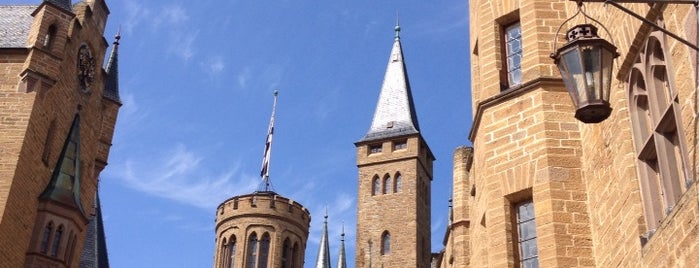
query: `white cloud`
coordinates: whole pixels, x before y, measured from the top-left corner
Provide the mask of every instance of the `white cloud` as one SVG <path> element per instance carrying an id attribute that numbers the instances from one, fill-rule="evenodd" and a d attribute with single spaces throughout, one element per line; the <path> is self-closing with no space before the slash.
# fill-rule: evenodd
<path id="1" fill-rule="evenodd" d="M 241 89 L 245 89 L 247 86 L 248 82 L 251 77 L 251 72 L 249 67 L 245 67 L 237 76 L 237 79 L 238 85 Z"/>
<path id="2" fill-rule="evenodd" d="M 176 5 L 172 6 L 164 7 L 162 12 L 162 16 L 166 21 L 167 22 L 171 24 L 177 24 L 185 22 L 189 20 L 189 16 L 186 12 L 185 9 L 183 9 L 181 5 Z"/>
<path id="3" fill-rule="evenodd" d="M 129 187 L 147 194 L 173 200 L 182 203 L 202 208 L 211 211 L 223 201 L 232 196 L 254 191 L 259 183 L 259 178 L 239 173 L 239 164 L 221 174 L 209 175 L 203 164 L 206 160 L 181 144 L 173 149 L 159 156 L 152 156 L 147 158 L 127 160 L 123 166 L 114 170 L 120 170 L 120 174 L 115 174 L 123 183 Z"/>
<path id="4" fill-rule="evenodd" d="M 215 75 L 221 72 L 225 69 L 226 66 L 224 60 L 223 62 L 223 58 L 219 56 L 215 56 L 206 61 L 202 62 L 201 65 L 204 70 L 208 72 L 207 73 Z"/>
<path id="5" fill-rule="evenodd" d="M 174 32 L 170 35 L 172 40 L 169 44 L 169 51 L 185 61 L 187 61 L 192 58 L 195 54 L 194 44 L 196 40 L 198 35 L 198 31 L 194 32 L 188 31 L 184 31 L 180 32 Z"/>

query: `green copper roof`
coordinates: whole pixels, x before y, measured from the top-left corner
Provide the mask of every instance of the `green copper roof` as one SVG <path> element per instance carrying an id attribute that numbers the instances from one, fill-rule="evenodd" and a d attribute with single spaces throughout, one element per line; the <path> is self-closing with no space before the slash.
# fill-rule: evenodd
<path id="1" fill-rule="evenodd" d="M 76 114 L 54 170 L 50 182 L 40 196 L 40 199 L 58 202 L 77 209 L 84 215 L 84 211 L 80 201 L 80 183 L 81 179 L 80 168 L 80 117 Z"/>

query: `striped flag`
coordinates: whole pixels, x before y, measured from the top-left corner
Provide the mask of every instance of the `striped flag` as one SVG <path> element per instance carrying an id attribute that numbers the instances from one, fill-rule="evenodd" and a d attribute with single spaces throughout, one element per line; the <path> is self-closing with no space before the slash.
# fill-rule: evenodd
<path id="1" fill-rule="evenodd" d="M 275 89 L 274 96 L 274 100 L 272 113 L 268 130 L 262 164 L 260 175 L 263 180 L 267 181 L 269 176 L 269 171 L 271 152 L 271 148 L 274 130 L 274 119 L 275 115 L 278 92 Z"/>

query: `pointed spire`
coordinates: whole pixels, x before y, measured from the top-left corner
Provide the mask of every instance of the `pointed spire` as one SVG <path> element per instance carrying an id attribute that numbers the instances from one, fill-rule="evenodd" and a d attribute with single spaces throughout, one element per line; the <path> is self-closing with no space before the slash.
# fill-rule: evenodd
<path id="1" fill-rule="evenodd" d="M 318 252 L 315 268 L 331 268 L 330 259 L 329 244 L 328 237 L 327 224 L 327 220 L 328 216 L 327 207 L 326 208 L 324 219 L 324 224 Z"/>
<path id="2" fill-rule="evenodd" d="M 121 38 L 119 29 L 116 35 L 113 43 L 113 47 L 106 68 L 106 76 L 103 94 L 106 98 L 121 104 L 119 93 L 118 60 L 118 51 L 119 43 Z"/>
<path id="3" fill-rule="evenodd" d="M 44 2 L 50 3 L 62 9 L 71 13 L 72 13 L 72 7 L 71 0 L 44 0 Z"/>
<path id="4" fill-rule="evenodd" d="M 99 197 L 99 190 L 96 191 L 95 196 L 93 210 L 94 208 L 94 214 L 89 221 L 87 226 L 84 244 L 80 259 L 79 268 L 108 268 L 109 264 L 107 250 L 106 240 L 101 209 L 101 205 Z"/>
<path id="5" fill-rule="evenodd" d="M 265 191 L 270 191 L 269 168 L 270 164 L 271 152 L 272 141 L 274 130 L 274 123 L 278 94 L 278 90 L 274 90 L 274 99 L 271 117 L 269 125 L 268 130 L 263 158 L 261 170 L 260 175 L 265 184 Z"/>
<path id="6" fill-rule="evenodd" d="M 347 268 L 346 254 L 345 251 L 345 238 L 344 223 L 343 221 L 342 227 L 341 242 L 340 249 L 338 257 L 338 261 L 337 268 Z"/>
<path id="7" fill-rule="evenodd" d="M 400 30 L 400 26 L 396 25 L 395 29 L 396 35 L 388 63 L 383 83 L 370 129 L 361 141 L 366 141 L 402 135 L 419 133 L 419 127 L 416 115 L 409 82 L 403 56 L 401 44 L 399 36 Z"/>
<path id="8" fill-rule="evenodd" d="M 81 180 L 80 167 L 80 116 L 76 114 L 53 172 L 50 182 L 40 196 L 40 200 L 51 200 L 75 208 L 85 216 L 81 203 L 80 198 L 80 184 Z"/>

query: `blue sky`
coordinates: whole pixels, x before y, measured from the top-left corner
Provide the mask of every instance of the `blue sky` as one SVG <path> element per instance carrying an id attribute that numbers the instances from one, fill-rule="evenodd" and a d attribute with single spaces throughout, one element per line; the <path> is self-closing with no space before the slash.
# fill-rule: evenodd
<path id="1" fill-rule="evenodd" d="M 469 144 L 467 137 L 471 124 L 467 0 L 415 1 L 377 1 L 373 0 L 333 1 L 282 0 L 266 1 L 175 0 L 167 1 L 107 0 L 111 14 L 105 35 L 109 43 L 121 26 L 120 67 L 121 108 L 107 168 L 101 175 L 101 194 L 110 260 L 112 267 L 212 267 L 214 251 L 214 219 L 216 206 L 229 197 L 254 191 L 260 184 L 259 171 L 275 88 L 279 93 L 270 175 L 275 191 L 301 203 L 311 211 L 312 221 L 306 252 L 306 267 L 311 267 L 316 258 L 325 205 L 329 207 L 329 229 L 333 266 L 336 260 L 342 223 L 346 225 L 348 262 L 353 268 L 356 215 L 357 168 L 354 144 L 369 128 L 392 45 L 397 12 L 400 18 L 402 44 L 421 130 L 436 157 L 432 196 L 432 251 L 440 251 L 447 218 L 447 209 L 451 188 L 452 153 L 457 146 Z"/>

